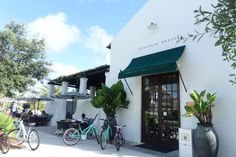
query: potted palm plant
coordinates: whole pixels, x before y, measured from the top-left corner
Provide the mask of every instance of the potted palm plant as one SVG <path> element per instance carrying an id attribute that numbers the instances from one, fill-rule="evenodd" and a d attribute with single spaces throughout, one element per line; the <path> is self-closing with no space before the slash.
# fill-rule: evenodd
<path id="1" fill-rule="evenodd" d="M 199 122 L 193 136 L 193 142 L 194 148 L 199 157 L 217 157 L 219 146 L 219 142 L 217 134 L 213 126 L 212 121 L 213 116 L 212 112 L 212 108 L 216 99 L 216 95 L 215 93 L 211 94 L 210 92 L 206 93 L 206 90 L 204 90 L 198 93 L 198 92 L 194 90 L 194 91 L 190 93 L 190 97 L 191 97 L 193 101 L 194 102 L 190 104 L 188 103 L 185 107 L 186 113 L 183 115 L 187 117 L 195 116 L 198 120 Z"/>
<path id="2" fill-rule="evenodd" d="M 124 89 L 123 83 L 120 81 L 117 82 L 110 87 L 108 87 L 104 84 L 102 84 L 102 88 L 97 90 L 96 96 L 93 97 L 91 101 L 91 104 L 96 108 L 102 108 L 102 109 L 106 115 L 108 120 L 110 120 L 111 127 L 112 126 L 113 126 L 117 125 L 115 117 L 117 112 L 120 108 L 124 108 L 127 109 L 128 107 L 129 101 L 126 100 L 126 93 Z M 113 127 L 112 127 L 113 133 L 115 132 L 115 128 Z"/>

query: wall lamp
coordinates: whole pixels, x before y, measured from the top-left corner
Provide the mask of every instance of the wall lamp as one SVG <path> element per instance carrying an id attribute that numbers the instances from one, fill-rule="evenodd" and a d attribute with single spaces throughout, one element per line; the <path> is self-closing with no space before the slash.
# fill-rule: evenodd
<path id="1" fill-rule="evenodd" d="M 148 24 L 147 28 L 150 30 L 156 30 L 157 28 L 157 23 L 151 22 L 152 23 Z"/>

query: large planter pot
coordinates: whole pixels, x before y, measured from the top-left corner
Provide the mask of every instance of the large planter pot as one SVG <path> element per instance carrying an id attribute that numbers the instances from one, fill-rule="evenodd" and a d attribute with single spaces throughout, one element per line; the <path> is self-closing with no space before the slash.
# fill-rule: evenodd
<path id="1" fill-rule="evenodd" d="M 197 157 L 217 157 L 219 146 L 219 142 L 217 134 L 212 124 L 198 124 L 198 125 L 195 132 L 194 131 L 193 140 L 194 148 L 197 155 Z"/>

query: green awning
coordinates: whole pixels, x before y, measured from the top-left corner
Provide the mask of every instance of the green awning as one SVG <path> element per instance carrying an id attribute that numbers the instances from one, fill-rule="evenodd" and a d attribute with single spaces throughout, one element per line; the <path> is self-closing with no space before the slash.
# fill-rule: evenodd
<path id="1" fill-rule="evenodd" d="M 171 72 L 177 71 L 177 67 L 176 62 L 181 56 L 184 50 L 185 46 L 180 46 L 182 47 L 178 47 L 171 49 L 163 51 L 148 55 L 136 58 L 133 58 L 131 62 L 126 69 L 120 72 L 118 76 L 119 79 L 124 78 L 138 76 L 142 75 L 157 74 Z"/>

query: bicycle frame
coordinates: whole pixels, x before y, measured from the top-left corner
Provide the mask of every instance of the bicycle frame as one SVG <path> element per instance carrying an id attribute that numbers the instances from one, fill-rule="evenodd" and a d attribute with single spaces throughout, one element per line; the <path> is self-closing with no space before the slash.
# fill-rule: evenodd
<path id="1" fill-rule="evenodd" d="M 82 131 L 81 127 L 79 127 L 80 135 L 81 133 L 81 138 L 82 140 L 86 140 L 87 138 L 88 133 L 92 130 L 94 129 L 97 133 L 97 131 L 95 126 L 93 123 L 91 124 L 83 130 Z"/>
<path id="2" fill-rule="evenodd" d="M 116 130 L 116 134 L 122 134 L 122 130 L 125 126 L 126 128 L 126 125 L 122 125 L 120 126 L 115 126 Z"/>
<path id="3" fill-rule="evenodd" d="M 23 120 L 19 120 L 17 121 L 19 124 L 18 128 L 20 129 L 20 130 L 17 135 L 18 137 L 19 135 L 19 134 L 22 130 L 23 134 L 24 142 L 27 138 L 28 140 L 28 135 L 31 130 L 31 127 L 29 127 L 28 132 L 26 129 L 24 125 Z"/>
<path id="4" fill-rule="evenodd" d="M 115 146 L 117 150 L 118 151 L 119 151 L 121 146 L 123 146 L 124 140 L 122 133 L 123 126 L 124 128 L 125 126 L 126 125 L 123 125 L 119 126 L 114 126 L 116 127 L 115 142 Z"/>
<path id="5" fill-rule="evenodd" d="M 109 139 L 112 134 L 112 130 L 110 125 L 109 123 L 105 129 L 104 127 L 105 133 L 105 140 L 111 140 Z"/>
<path id="6" fill-rule="evenodd" d="M 112 138 L 111 140 L 112 134 L 112 128 L 111 128 L 109 120 L 105 119 L 99 119 L 102 120 L 105 122 L 103 127 L 102 127 L 103 129 L 100 135 L 100 145 L 102 150 L 104 150 L 108 141 L 109 141 L 110 144 L 112 141 L 111 142 Z"/>

